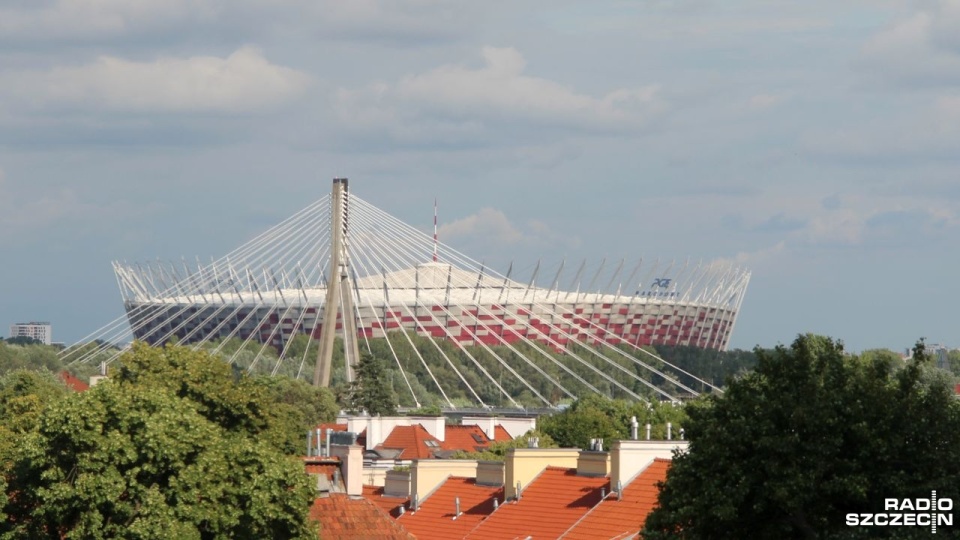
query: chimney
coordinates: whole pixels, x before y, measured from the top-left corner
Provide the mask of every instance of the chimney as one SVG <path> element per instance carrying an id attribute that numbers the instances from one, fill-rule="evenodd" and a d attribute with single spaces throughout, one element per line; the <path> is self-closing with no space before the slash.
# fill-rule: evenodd
<path id="1" fill-rule="evenodd" d="M 384 485 L 384 496 L 393 497 L 409 497 L 411 493 L 411 474 L 409 470 L 401 471 L 390 470 L 386 471 Z"/>
<path id="2" fill-rule="evenodd" d="M 631 440 L 638 440 L 638 430 L 639 424 L 637 420 L 636 416 L 631 416 Z"/>
<path id="3" fill-rule="evenodd" d="M 367 432 L 366 449 L 369 450 L 373 449 L 383 441 L 387 435 L 383 433 L 383 421 L 381 417 L 369 417 L 367 423 L 368 427 Z"/>
<path id="4" fill-rule="evenodd" d="M 610 474 L 610 454 L 607 452 L 592 450 L 585 450 L 580 452 L 577 461 L 577 473 L 580 476 L 597 477 L 604 477 Z"/>
<path id="5" fill-rule="evenodd" d="M 411 424 L 409 425 L 419 424 L 431 435 L 436 438 L 441 442 L 445 440 L 445 432 L 446 418 L 442 416 L 433 417 L 429 416 L 410 417 Z"/>
<path id="6" fill-rule="evenodd" d="M 522 485 L 527 485 L 548 466 L 575 468 L 580 453 L 577 449 L 545 448 L 517 448 L 508 450 L 504 464 L 505 471 L 504 476 L 505 496 L 508 500 L 517 496 L 515 487 L 518 483 Z"/>
<path id="7" fill-rule="evenodd" d="M 622 440 L 613 443 L 610 454 L 611 460 L 611 484 L 616 486 L 618 482 L 624 486 L 628 485 L 633 478 L 657 458 L 664 459 L 671 459 L 675 450 L 682 452 L 688 447 L 688 441 L 636 441 Z"/>
<path id="8" fill-rule="evenodd" d="M 504 486 L 504 462 L 496 461 L 482 461 L 478 463 L 476 482 L 477 485 L 490 486 Z"/>
<path id="9" fill-rule="evenodd" d="M 419 500 L 423 500 L 450 476 L 456 476 L 470 478 L 477 478 L 478 462 L 473 460 L 435 459 L 413 460 L 410 471 L 411 496 L 415 494 L 419 496 Z"/>
<path id="10" fill-rule="evenodd" d="M 363 449 L 357 445 L 344 446 L 340 445 L 331 445 L 330 447 L 332 456 L 340 458 L 343 477 L 347 495 L 352 496 L 362 496 L 363 455 Z"/>
<path id="11" fill-rule="evenodd" d="M 495 440 L 496 432 L 496 417 L 488 417 L 484 423 L 484 430 L 487 436 L 491 441 Z"/>

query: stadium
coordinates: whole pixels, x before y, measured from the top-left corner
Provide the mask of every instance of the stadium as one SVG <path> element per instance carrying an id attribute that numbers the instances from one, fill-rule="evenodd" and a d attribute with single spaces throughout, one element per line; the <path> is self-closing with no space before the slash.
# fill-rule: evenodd
<path id="1" fill-rule="evenodd" d="M 543 397 L 544 384 L 562 389 L 559 394 L 572 397 L 586 390 L 647 400 L 646 391 L 665 396 L 694 395 L 689 372 L 681 374 L 642 347 L 662 345 L 686 345 L 725 351 L 750 279 L 749 271 L 723 263 L 601 261 L 598 265 L 561 263 L 550 268 L 538 262 L 522 277 L 515 275 L 512 263 L 504 275 L 437 241 L 435 218 L 433 236 L 403 222 L 350 193 L 347 180 L 336 179 L 330 194 L 218 260 L 138 264 L 114 263 L 130 333 L 135 339 L 153 344 L 175 342 L 200 346 L 238 340 L 272 351 L 280 363 L 289 360 L 300 364 L 299 377 L 308 358 L 289 358 L 296 335 L 308 335 L 319 343 L 313 383 L 329 386 L 335 333 L 342 339 L 345 375 L 349 381 L 361 349 L 374 339 L 386 340 L 390 350 L 417 337 L 454 345 L 435 346 L 466 385 L 484 379 L 504 393 L 503 385 L 491 375 L 494 366 L 521 379 L 524 370 L 548 381 L 524 385 L 549 404 L 556 400 Z M 416 353 L 430 380 L 440 386 L 420 352 Z M 394 354 L 400 372 L 411 369 Z M 605 392 L 594 381 L 604 380 Z"/>

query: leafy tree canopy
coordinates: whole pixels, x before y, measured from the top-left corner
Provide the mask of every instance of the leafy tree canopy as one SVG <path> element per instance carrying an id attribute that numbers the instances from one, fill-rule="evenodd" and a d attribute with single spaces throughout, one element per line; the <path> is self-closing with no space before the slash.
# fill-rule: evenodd
<path id="1" fill-rule="evenodd" d="M 12 538 L 316 538 L 316 531 L 306 514 L 315 494 L 300 462 L 284 456 L 272 435 L 275 423 L 270 402 L 261 386 L 233 373 L 217 358 L 176 346 L 157 350 L 139 344 L 121 358 L 121 365 L 111 379 L 83 393 L 66 395 L 43 409 L 33 430 L 19 437 L 7 478 L 6 522 L 0 523 L 0 536 Z"/>
<path id="2" fill-rule="evenodd" d="M 674 437 L 679 439 L 679 431 L 687 419 L 682 406 L 666 402 L 639 403 L 622 400 L 614 400 L 594 394 L 589 394 L 577 400 L 565 411 L 543 418 L 539 422 L 539 428 L 561 446 L 571 448 L 587 448 L 591 439 L 602 438 L 608 447 L 615 440 L 629 439 L 631 435 L 631 419 L 635 416 L 640 425 L 638 437 L 645 438 L 645 425 L 649 423 L 651 427 L 651 439 L 666 439 L 667 423 L 672 423 Z"/>
<path id="3" fill-rule="evenodd" d="M 941 496 L 960 500 L 960 405 L 942 378 L 930 377 L 922 342 L 916 347 L 914 359 L 901 368 L 889 355 L 877 354 L 860 357 L 845 355 L 841 343 L 820 336 L 800 335 L 791 346 L 758 352 L 757 370 L 731 382 L 723 396 L 711 396 L 689 405 L 686 432 L 691 443 L 688 452 L 675 457 L 659 497 L 659 507 L 648 517 L 643 534 L 645 539 L 834 538 L 929 538 L 929 530 L 922 527 L 847 527 L 845 514 L 883 511 L 884 498 L 928 498 L 935 488 Z"/>

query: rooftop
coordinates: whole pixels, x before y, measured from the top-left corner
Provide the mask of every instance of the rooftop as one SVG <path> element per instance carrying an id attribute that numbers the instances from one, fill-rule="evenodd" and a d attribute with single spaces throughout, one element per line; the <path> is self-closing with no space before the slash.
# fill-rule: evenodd
<path id="1" fill-rule="evenodd" d="M 399 506 L 408 507 L 410 501 L 410 497 L 394 497 L 386 496 L 384 492 L 385 488 L 381 486 L 364 485 L 362 494 L 364 498 L 374 504 L 386 513 L 395 518 L 400 515 Z"/>
<path id="2" fill-rule="evenodd" d="M 472 540 L 479 539 L 510 539 L 530 536 L 536 539 L 556 539 L 601 501 L 601 488 L 609 489 L 609 477 L 578 476 L 575 469 L 552 467 L 547 468 L 527 486 L 522 487 L 520 500 L 502 504 L 499 509 L 470 532 L 465 538 Z"/>
<path id="3" fill-rule="evenodd" d="M 351 498 L 342 494 L 331 494 L 330 496 L 316 499 L 310 509 L 310 517 L 320 523 L 320 537 L 325 540 L 352 539 L 414 540 L 416 539 L 379 508 L 365 498 Z"/>
<path id="4" fill-rule="evenodd" d="M 417 511 L 406 513 L 397 520 L 405 529 L 413 534 L 420 540 L 445 540 L 455 538 L 462 538 L 493 513 L 493 502 L 495 498 L 502 503 L 504 495 L 503 487 L 479 486 L 474 478 L 456 477 L 451 476 L 427 498 L 421 503 Z M 460 515 L 456 515 L 456 498 L 460 501 Z"/>
<path id="5" fill-rule="evenodd" d="M 75 392 L 82 392 L 89 389 L 89 384 L 83 381 L 66 371 L 63 371 L 59 373 L 60 380 L 61 379 L 69 389 Z"/>
<path id="6" fill-rule="evenodd" d="M 597 538 L 629 538 L 638 533 L 648 515 L 656 504 L 659 491 L 657 483 L 665 480 L 670 461 L 658 458 L 623 489 L 622 498 L 615 493 L 609 494 L 604 500 L 585 515 L 560 538 L 590 540 Z"/>
<path id="7" fill-rule="evenodd" d="M 420 424 L 409 426 L 396 426 L 378 448 L 401 450 L 398 459 L 408 460 L 419 459 L 427 459 L 435 457 L 435 452 L 442 449 L 442 442 L 431 434 Z"/>

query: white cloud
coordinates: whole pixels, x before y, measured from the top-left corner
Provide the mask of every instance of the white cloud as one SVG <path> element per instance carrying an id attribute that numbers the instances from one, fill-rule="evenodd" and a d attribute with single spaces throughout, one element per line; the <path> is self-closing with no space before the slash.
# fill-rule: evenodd
<path id="1" fill-rule="evenodd" d="M 137 62 L 110 56 L 102 56 L 92 63 L 75 67 L 59 67 L 43 72 L 8 72 L 0 77 L 0 96 L 26 103 L 35 109 L 61 108 L 142 112 L 196 112 L 201 111 L 224 112 L 246 112 L 276 106 L 303 94 L 311 81 L 309 76 L 293 69 L 272 64 L 255 47 L 242 47 L 228 57 L 197 56 L 186 58 L 161 57 L 151 62 Z"/>
<path id="2" fill-rule="evenodd" d="M 529 238 L 515 226 L 503 212 L 492 208 L 483 208 L 476 213 L 461 219 L 445 224 L 438 228 L 438 234 L 445 239 L 461 239 L 465 237 L 480 237 L 504 244 L 517 244 Z"/>
<path id="3" fill-rule="evenodd" d="M 486 246 L 524 246 L 565 245 L 572 246 L 579 245 L 579 239 L 575 237 L 564 237 L 554 232 L 546 223 L 532 219 L 522 226 L 513 223 L 502 211 L 487 207 L 469 216 L 441 225 L 438 229 L 438 235 L 443 243 L 474 244 Z"/>
<path id="4" fill-rule="evenodd" d="M 628 133 L 642 130 L 650 120 L 665 109 L 656 85 L 614 89 L 599 97 L 581 93 L 552 80 L 528 75 L 524 57 L 514 48 L 484 47 L 481 52 L 485 64 L 478 68 L 456 65 L 446 65 L 418 74 L 409 75 L 394 83 L 378 83 L 359 89 L 340 89 L 335 100 L 336 111 L 344 124 L 381 133 L 385 132 L 398 140 L 415 140 L 432 132 L 438 140 L 474 140 L 484 137 L 514 138 L 520 136 L 523 127 L 536 127 L 543 137 L 544 127 L 582 133 Z"/>
<path id="5" fill-rule="evenodd" d="M 901 18 L 884 30 L 878 33 L 863 46 L 860 63 L 868 69 L 873 78 L 907 86 L 933 86 L 952 85 L 960 82 L 960 9 L 954 0 L 937 0 L 918 4 L 919 9 Z"/>

